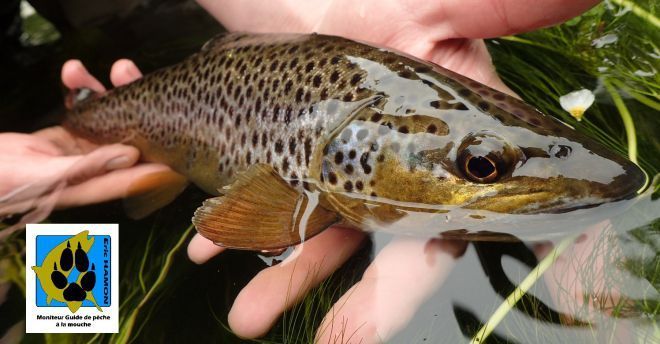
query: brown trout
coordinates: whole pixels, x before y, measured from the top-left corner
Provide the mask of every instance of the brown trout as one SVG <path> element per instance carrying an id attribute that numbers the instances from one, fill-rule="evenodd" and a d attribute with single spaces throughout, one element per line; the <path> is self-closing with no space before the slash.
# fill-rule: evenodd
<path id="1" fill-rule="evenodd" d="M 437 232 L 463 227 L 445 215 L 458 208 L 473 221 L 492 215 L 559 213 L 629 198 L 645 184 L 646 176 L 636 165 L 610 151 L 551 116 L 547 116 L 519 100 L 433 64 L 400 53 L 338 37 L 322 35 L 229 33 L 211 40 L 200 51 L 176 65 L 156 71 L 128 85 L 111 90 L 103 96 L 82 99 L 69 114 L 64 127 L 97 143 L 123 142 L 138 147 L 144 160 L 165 163 L 207 192 L 219 196 L 205 201 L 192 220 L 200 234 L 220 245 L 234 248 L 262 250 L 287 247 L 338 223 L 369 230 L 409 223 Z M 443 217 L 445 226 L 425 219 Z"/>

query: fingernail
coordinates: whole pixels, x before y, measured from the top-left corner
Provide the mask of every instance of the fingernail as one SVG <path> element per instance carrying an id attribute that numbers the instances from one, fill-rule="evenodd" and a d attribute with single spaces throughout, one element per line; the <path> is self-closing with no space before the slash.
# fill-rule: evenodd
<path id="1" fill-rule="evenodd" d="M 128 167 L 131 165 L 130 160 L 127 156 L 119 156 L 108 161 L 105 166 L 107 170 L 111 170 L 123 168 Z"/>

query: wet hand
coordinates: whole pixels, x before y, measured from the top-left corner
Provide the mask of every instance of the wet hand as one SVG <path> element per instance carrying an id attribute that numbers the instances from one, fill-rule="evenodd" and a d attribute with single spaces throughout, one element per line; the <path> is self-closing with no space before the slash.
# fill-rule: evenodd
<path id="1" fill-rule="evenodd" d="M 5 133 L 0 134 L 0 147 L 4 147 L 0 155 L 0 219 L 15 214 L 24 214 L 19 223 L 36 222 L 43 220 L 53 208 L 64 208 L 102 202 L 129 196 L 127 187 L 134 181 L 148 174 L 171 170 L 166 165 L 138 163 L 139 152 L 135 147 L 118 144 L 98 146 L 86 140 L 74 136 L 60 126 L 40 130 L 31 134 Z M 88 73 L 79 61 L 69 61 L 62 68 L 62 80 L 67 87 L 71 89 L 86 87 L 101 93 L 106 90 L 101 83 Z M 128 83 L 140 77 L 140 73 L 131 62 L 124 60 L 114 64 L 111 74 L 113 85 L 118 86 Z M 0 233 L 0 239 L 21 226 L 16 225 Z"/>
<path id="2" fill-rule="evenodd" d="M 346 0 L 326 1 L 283 1 L 277 2 L 218 0 L 197 0 L 204 7 L 230 30 L 260 32 L 316 32 L 342 36 L 388 46 L 440 65 L 504 92 L 512 93 L 497 76 L 482 38 L 494 37 L 528 31 L 561 22 L 579 14 L 597 3 L 593 0 L 545 0 L 531 4 L 518 0 L 390 1 L 363 1 L 358 3 Z M 318 342 L 335 342 L 342 334 L 351 336 L 351 341 L 365 343 L 386 341 L 407 324 L 420 304 L 439 287 L 465 246 L 457 242 L 398 239 L 381 250 L 358 284 L 342 297 L 325 319 L 317 334 Z M 344 263 L 359 247 L 365 234 L 348 229 L 333 227 L 299 246 L 294 254 L 281 264 L 262 270 L 239 294 L 229 315 L 229 325 L 240 336 L 252 338 L 264 335 L 283 312 Z M 224 250 L 198 235 L 190 243 L 188 253 L 192 260 L 201 263 Z M 423 263 L 433 259 L 437 264 Z"/>

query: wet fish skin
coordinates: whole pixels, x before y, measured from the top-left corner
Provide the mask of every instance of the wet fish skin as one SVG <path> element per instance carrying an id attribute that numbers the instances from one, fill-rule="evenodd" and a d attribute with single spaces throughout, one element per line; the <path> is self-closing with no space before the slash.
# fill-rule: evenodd
<path id="1" fill-rule="evenodd" d="M 206 191 L 218 195 L 218 189 L 235 181 L 236 173 L 258 163 L 268 164 L 297 190 L 312 190 L 327 195 L 321 205 L 340 213 L 351 225 L 362 226 L 367 218 L 393 222 L 400 207 L 415 209 L 417 205 L 453 206 L 504 213 L 560 212 L 630 197 L 645 184 L 646 176 L 638 167 L 552 117 L 543 114 L 519 100 L 443 68 L 401 53 L 332 36 L 318 35 L 233 33 L 218 37 L 205 45 L 200 52 L 176 65 L 155 72 L 127 86 L 117 88 L 102 97 L 81 102 L 69 115 L 65 127 L 98 143 L 123 142 L 137 146 L 146 160 L 166 163 Z M 377 202 L 391 205 L 375 211 L 364 204 Z M 475 178 L 469 168 L 494 173 Z"/>

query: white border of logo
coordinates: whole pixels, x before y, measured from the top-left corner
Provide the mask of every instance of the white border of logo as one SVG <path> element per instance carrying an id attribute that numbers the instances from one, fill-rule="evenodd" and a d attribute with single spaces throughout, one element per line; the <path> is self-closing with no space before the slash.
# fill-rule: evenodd
<path id="1" fill-rule="evenodd" d="M 28 224 L 26 230 L 26 333 L 117 333 L 119 321 L 118 273 L 118 224 Z M 102 307 L 103 312 L 99 312 L 95 307 L 82 307 L 73 315 L 67 307 L 37 307 L 35 297 L 36 275 L 32 268 L 36 263 L 36 236 L 41 235 L 75 235 L 87 229 L 90 235 L 109 235 L 111 239 L 111 266 L 110 270 L 111 278 L 110 284 L 111 288 L 111 303 L 109 307 Z M 65 318 L 69 316 L 82 316 L 84 320 L 55 320 L 37 319 L 37 315 L 46 316 L 61 316 Z M 77 327 L 57 326 L 57 322 L 78 322 L 91 323 L 89 327 Z M 108 316 L 110 319 L 93 319 L 100 315 Z"/>

